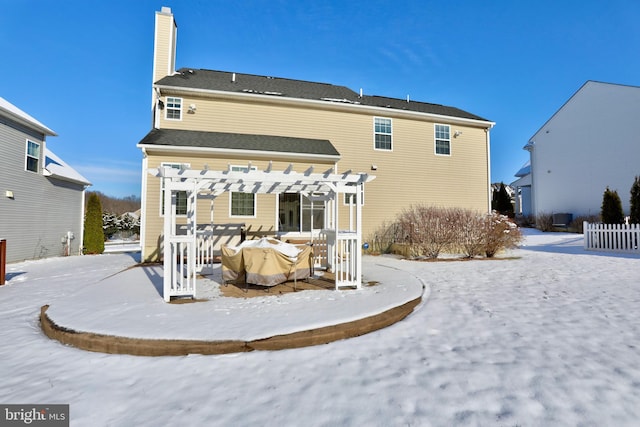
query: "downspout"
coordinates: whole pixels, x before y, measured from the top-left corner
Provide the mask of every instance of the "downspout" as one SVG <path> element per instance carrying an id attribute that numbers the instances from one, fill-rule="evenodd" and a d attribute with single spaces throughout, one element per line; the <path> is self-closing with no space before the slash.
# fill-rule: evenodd
<path id="1" fill-rule="evenodd" d="M 84 229 L 85 207 L 85 198 L 86 188 L 89 186 L 84 186 L 82 193 L 81 202 L 81 214 L 79 243 L 79 250 L 78 248 L 79 255 L 83 255 L 84 237 Z"/>
<path id="2" fill-rule="evenodd" d="M 141 250 L 141 261 L 145 261 L 147 259 L 146 254 L 146 206 L 147 192 L 148 158 L 145 147 L 141 148 L 143 155 L 142 165 L 141 194 L 141 201 L 140 224 L 140 237 L 139 235 Z"/>
<path id="3" fill-rule="evenodd" d="M 156 129 L 160 129 L 160 120 L 161 110 L 158 108 L 161 101 L 161 93 L 159 88 L 154 87 L 154 93 L 152 107 L 152 127 Z"/>
<path id="4" fill-rule="evenodd" d="M 491 214 L 491 202 L 492 198 L 491 179 L 491 174 L 490 151 L 490 130 L 493 126 L 492 124 L 490 127 L 485 129 L 486 137 L 486 147 L 487 179 L 487 212 Z"/>
<path id="5" fill-rule="evenodd" d="M 529 152 L 530 170 L 530 181 L 531 179 L 530 192 L 531 214 L 534 218 L 538 215 L 537 208 L 537 198 L 535 169 L 534 150 L 535 145 L 535 141 L 531 140 L 522 148 Z"/>

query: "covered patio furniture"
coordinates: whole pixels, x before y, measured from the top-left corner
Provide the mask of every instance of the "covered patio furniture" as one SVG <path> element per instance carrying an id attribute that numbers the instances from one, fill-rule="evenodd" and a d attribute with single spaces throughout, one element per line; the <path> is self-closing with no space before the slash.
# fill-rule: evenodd
<path id="1" fill-rule="evenodd" d="M 236 247 L 222 246 L 222 267 L 223 279 L 226 283 L 230 281 L 240 281 L 244 280 L 246 284 L 252 284 L 269 287 L 288 281 L 295 281 L 305 279 L 311 276 L 313 264 L 313 251 L 310 245 L 293 245 L 273 239 L 263 238 L 258 240 L 246 241 Z"/>

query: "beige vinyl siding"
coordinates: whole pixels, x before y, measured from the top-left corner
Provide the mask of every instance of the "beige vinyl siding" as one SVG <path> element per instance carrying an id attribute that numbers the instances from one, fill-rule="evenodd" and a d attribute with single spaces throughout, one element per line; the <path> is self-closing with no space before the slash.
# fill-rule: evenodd
<path id="1" fill-rule="evenodd" d="M 168 96 L 183 96 L 183 105 L 196 104 L 196 114 L 184 114 L 181 122 L 161 120 L 161 128 L 273 135 L 330 140 L 342 156 L 336 171 L 366 172 L 376 176 L 375 180 L 366 185 L 363 215 L 363 235 L 366 241 L 382 222 L 391 222 L 404 209 L 416 204 L 469 208 L 481 212 L 487 212 L 489 182 L 488 173 L 486 124 L 456 123 L 441 117 L 435 119 L 393 110 L 383 111 L 329 103 L 282 104 L 282 99 L 265 97 L 259 102 L 255 99 L 238 100 L 229 98 L 221 99 L 198 97 L 182 93 Z M 392 151 L 374 150 L 373 117 L 392 118 Z M 257 202 L 259 216 L 254 219 L 242 219 L 250 226 L 269 230 L 275 218 L 275 198 L 260 196 Z M 435 155 L 434 123 L 451 125 L 451 156 Z M 208 163 L 211 169 L 217 168 L 226 169 L 228 163 L 239 164 L 237 160 L 215 163 L 211 158 L 197 162 L 192 158 L 185 158 L 184 162 L 191 163 L 193 169 Z M 217 216 L 228 213 L 228 203 L 217 203 L 215 221 L 236 222 L 232 219 Z M 149 191 L 149 213 L 157 211 L 156 190 Z M 348 209 L 342 209 L 339 221 L 344 226 L 348 225 Z M 198 211 L 198 221 L 204 216 L 208 222 L 208 207 L 206 212 Z M 457 130 L 463 132 L 459 137 L 452 137 Z M 158 231 L 163 227 L 159 224 L 154 226 Z M 371 170 L 372 165 L 376 165 L 378 170 Z M 253 162 L 259 168 L 266 166 Z"/>
<path id="2" fill-rule="evenodd" d="M 158 12 L 156 14 L 156 26 L 154 51 L 155 61 L 153 81 L 155 82 L 168 75 L 172 72 L 175 65 L 173 62 L 173 50 L 175 50 L 175 34 L 176 30 L 172 16 Z M 163 29 L 163 31 L 158 31 L 158 29 Z"/>
<path id="3" fill-rule="evenodd" d="M 248 238 L 274 235 L 276 231 L 276 214 L 277 194 L 256 194 L 256 218 L 234 217 L 229 217 L 229 193 L 224 193 L 216 198 L 213 203 L 213 224 L 246 224 Z M 146 234 L 143 255 L 144 259 L 156 259 L 158 255 L 158 247 L 163 231 L 163 225 L 164 217 L 160 217 L 160 178 L 149 176 L 147 180 L 147 219 L 144 225 Z M 156 155 L 152 153 L 148 157 L 148 169 L 155 169 L 163 162 L 190 164 L 192 169 L 203 169 L 206 163 L 210 170 L 227 170 L 229 164 L 236 166 L 248 165 L 249 159 L 242 159 L 230 157 L 220 158 L 209 157 L 201 155 L 181 156 Z M 211 224 L 211 200 L 199 199 L 197 203 L 198 207 L 196 218 L 197 224 Z M 285 170 L 291 163 L 296 171 L 301 172 L 311 165 L 292 160 L 272 161 L 273 170 Z M 251 164 L 261 170 L 267 169 L 269 162 L 265 160 L 259 160 L 253 159 Z M 323 171 L 333 167 L 333 163 L 315 163 L 319 171 Z M 177 224 L 186 224 L 186 217 L 177 217 Z"/>

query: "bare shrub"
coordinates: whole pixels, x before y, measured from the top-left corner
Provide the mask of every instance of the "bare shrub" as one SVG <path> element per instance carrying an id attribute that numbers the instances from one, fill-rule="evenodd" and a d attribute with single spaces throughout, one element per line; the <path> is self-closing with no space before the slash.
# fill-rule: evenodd
<path id="1" fill-rule="evenodd" d="M 535 218 L 536 228 L 543 232 L 547 232 L 554 231 L 553 222 L 553 214 L 544 212 L 540 212 Z"/>
<path id="2" fill-rule="evenodd" d="M 388 222 L 384 221 L 369 237 L 370 246 L 368 252 L 373 254 L 388 253 L 390 248 L 393 243 L 403 243 L 407 238 L 406 233 L 403 232 L 400 222 Z"/>
<path id="3" fill-rule="evenodd" d="M 577 233 L 584 233 L 584 228 L 583 226 L 585 221 L 589 223 L 596 223 L 600 222 L 600 217 L 597 215 L 592 215 L 588 216 L 578 216 L 572 220 L 568 227 L 569 231 Z"/>
<path id="4" fill-rule="evenodd" d="M 484 219 L 482 215 L 470 210 L 458 209 L 455 212 L 456 243 L 466 258 L 472 258 L 482 254 L 484 246 Z"/>
<path id="5" fill-rule="evenodd" d="M 398 220 L 403 231 L 407 233 L 409 242 L 417 247 L 422 254 L 430 258 L 437 258 L 443 248 L 451 244 L 455 241 L 456 234 L 455 219 L 455 211 L 447 208 L 439 208 L 431 206 L 419 205 L 413 205 L 408 209 L 406 209 L 399 215 Z"/>
<path id="6" fill-rule="evenodd" d="M 516 224 L 520 227 L 535 227 L 535 217 L 531 215 L 525 215 L 519 214 L 515 216 L 515 220 Z"/>
<path id="7" fill-rule="evenodd" d="M 516 224 L 505 215 L 501 215 L 495 211 L 485 217 L 483 222 L 482 233 L 484 237 L 484 250 L 486 257 L 491 258 L 498 252 L 505 249 L 514 248 L 522 241 L 522 233 Z"/>

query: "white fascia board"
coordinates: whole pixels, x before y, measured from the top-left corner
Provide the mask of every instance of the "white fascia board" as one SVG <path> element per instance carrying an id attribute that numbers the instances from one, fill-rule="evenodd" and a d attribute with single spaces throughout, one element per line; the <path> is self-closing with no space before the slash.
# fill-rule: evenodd
<path id="1" fill-rule="evenodd" d="M 236 155 L 241 155 L 250 157 L 271 158 L 298 158 L 304 160 L 315 160 L 331 161 L 335 162 L 340 160 L 340 156 L 289 152 L 260 151 L 256 150 L 228 149 L 197 147 L 189 147 L 177 146 L 159 145 L 137 144 L 137 148 L 141 148 L 146 155 L 149 151 L 180 153 L 194 153 Z"/>
<path id="2" fill-rule="evenodd" d="M 47 136 L 58 136 L 55 132 L 31 116 L 14 105 L 10 103 L 1 97 L 0 98 L 0 114 L 4 115 L 13 120 L 29 128 L 42 133 Z"/>
<path id="3" fill-rule="evenodd" d="M 427 118 L 448 123 L 461 124 L 491 129 L 497 123 L 488 121 L 427 113 L 358 104 L 346 104 L 320 100 L 276 96 L 251 93 L 243 93 L 213 90 L 194 88 L 159 85 L 153 86 L 161 91 L 166 90 L 178 93 L 205 95 L 209 95 L 210 97 L 248 100 L 259 100 L 274 103 L 284 103 L 320 106 L 323 108 L 354 111 L 370 111 L 375 114 L 385 116 L 394 115 L 396 116 L 418 118 Z"/>

